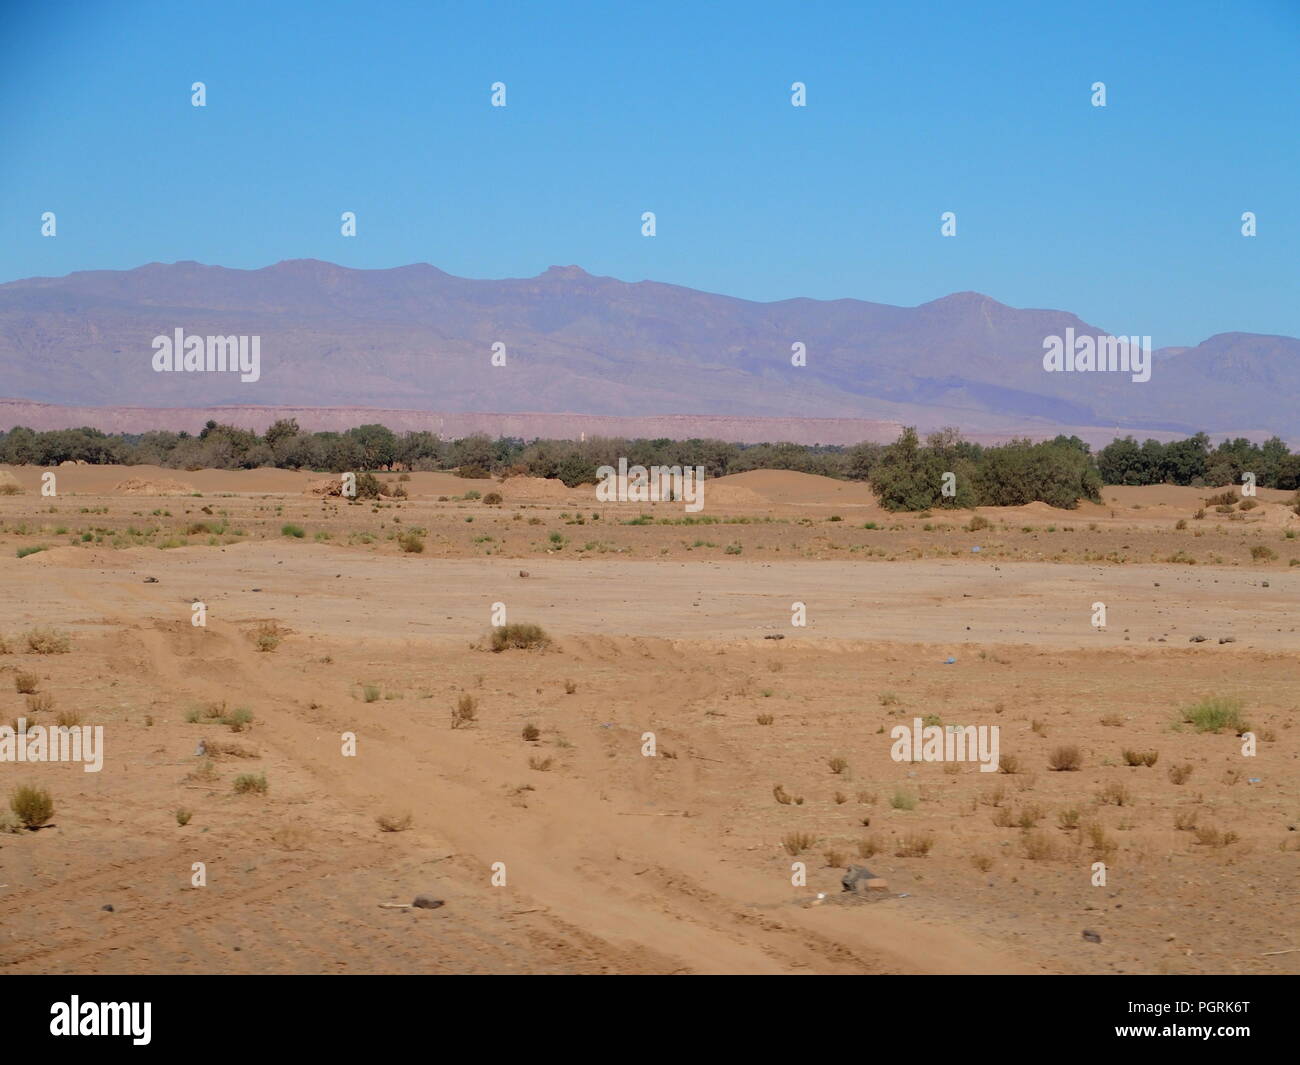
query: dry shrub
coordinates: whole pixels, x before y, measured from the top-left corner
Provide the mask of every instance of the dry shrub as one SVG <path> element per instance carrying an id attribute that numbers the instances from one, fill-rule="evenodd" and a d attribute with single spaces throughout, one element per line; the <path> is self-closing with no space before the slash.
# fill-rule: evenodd
<path id="1" fill-rule="evenodd" d="M 1223 831 L 1211 826 L 1203 826 L 1195 829 L 1196 842 L 1201 845 L 1216 847 L 1225 847 L 1239 840 L 1238 833 L 1231 831 Z"/>
<path id="2" fill-rule="evenodd" d="M 71 710 L 62 710 L 56 716 L 56 724 L 61 727 L 68 728 L 72 728 L 80 726 L 82 722 L 79 712 Z"/>
<path id="3" fill-rule="evenodd" d="M 257 774 L 242 774 L 236 777 L 233 783 L 233 789 L 238 794 L 254 794 L 263 795 L 267 793 L 269 787 L 267 779 L 264 773 Z"/>
<path id="4" fill-rule="evenodd" d="M 1056 857 L 1057 849 L 1055 842 L 1047 833 L 1039 830 L 1028 830 L 1023 833 L 1021 841 L 1025 857 L 1030 860 L 1037 861 L 1044 861 L 1051 860 Z"/>
<path id="5" fill-rule="evenodd" d="M 511 623 L 494 628 L 491 637 L 491 651 L 498 653 L 508 649 L 528 649 L 533 648 L 542 649 L 549 645 L 550 640 L 541 627 L 530 623 Z"/>
<path id="6" fill-rule="evenodd" d="M 1080 818 L 1080 811 L 1076 808 L 1065 808 L 1059 811 L 1057 817 L 1058 826 L 1064 830 L 1071 830 L 1075 829 L 1079 826 Z"/>
<path id="7" fill-rule="evenodd" d="M 260 623 L 248 634 L 259 652 L 272 652 L 277 648 L 286 634 L 286 630 L 281 627 L 278 622 L 272 620 Z"/>
<path id="8" fill-rule="evenodd" d="M 1174 827 L 1180 831 L 1191 831 L 1195 829 L 1198 817 L 1198 812 L 1194 810 L 1179 810 L 1175 812 L 1174 821 Z"/>
<path id="9" fill-rule="evenodd" d="M 1013 826 L 1014 822 L 1014 818 L 1010 807 L 997 807 L 992 817 L 992 822 L 995 827 L 1004 828 L 1009 828 Z"/>
<path id="10" fill-rule="evenodd" d="M 382 832 L 400 832 L 409 830 L 412 824 L 413 818 L 411 812 L 404 812 L 400 814 L 390 813 L 379 814 L 376 818 L 376 823 Z"/>
<path id="11" fill-rule="evenodd" d="M 1152 767 L 1158 759 L 1158 751 L 1137 751 L 1126 749 L 1121 753 L 1127 766 L 1134 767 L 1141 766 Z"/>
<path id="12" fill-rule="evenodd" d="M 1093 821 L 1085 826 L 1086 841 L 1091 852 L 1096 856 L 1107 859 L 1117 851 L 1118 845 L 1112 837 L 1108 836 L 1103 825 L 1099 822 Z"/>
<path id="13" fill-rule="evenodd" d="M 32 714 L 49 712 L 53 707 L 53 697 L 46 693 L 28 695 L 26 699 L 27 713 Z"/>
<path id="14" fill-rule="evenodd" d="M 1170 766 L 1168 770 L 1168 776 L 1171 782 L 1176 785 L 1184 784 L 1191 777 L 1194 767 L 1190 764 L 1184 764 L 1176 766 Z"/>
<path id="15" fill-rule="evenodd" d="M 1112 781 L 1103 788 L 1098 794 L 1098 799 L 1103 805 L 1108 804 L 1119 806 L 1132 805 L 1133 799 L 1129 790 L 1125 784 L 1117 781 Z"/>
<path id="16" fill-rule="evenodd" d="M 48 627 L 38 627 L 30 630 L 23 635 L 29 652 L 39 654 L 59 654 L 68 653 L 70 649 L 70 636 L 64 631 Z"/>
<path id="17" fill-rule="evenodd" d="M 802 796 L 793 796 L 788 793 L 781 784 L 776 784 L 773 789 L 773 794 L 777 802 L 783 805 L 802 805 L 804 800 Z"/>
<path id="18" fill-rule="evenodd" d="M 847 856 L 844 852 L 832 849 L 824 852 L 824 857 L 827 867 L 844 867 L 847 862 Z"/>
<path id="19" fill-rule="evenodd" d="M 882 844 L 878 836 L 872 835 L 864 838 L 857 845 L 857 850 L 860 857 L 865 859 L 870 858 L 882 850 Z"/>
<path id="20" fill-rule="evenodd" d="M 458 700 L 457 705 L 453 708 L 451 718 L 451 727 L 455 729 L 465 727 L 474 722 L 477 718 L 478 704 L 476 698 L 467 693 L 461 695 Z"/>
<path id="21" fill-rule="evenodd" d="M 522 738 L 528 742 L 535 742 L 539 739 L 541 734 L 539 728 L 533 724 L 530 723 L 525 725 L 521 733 Z"/>
<path id="22" fill-rule="evenodd" d="M 992 858 L 986 855 L 979 854 L 970 856 L 972 863 L 979 872 L 986 873 L 992 868 L 994 863 Z"/>
<path id="23" fill-rule="evenodd" d="M 815 837 L 809 833 L 800 831 L 788 833 L 783 837 L 782 846 L 790 856 L 796 856 L 811 848 L 815 842 Z"/>
<path id="24" fill-rule="evenodd" d="M 1080 769 L 1082 762 L 1081 752 L 1076 745 L 1065 745 L 1054 748 L 1049 757 L 1049 768 L 1054 771 L 1076 771 Z"/>
<path id="25" fill-rule="evenodd" d="M 575 694 L 577 689 L 577 685 L 576 682 L 570 679 L 566 679 L 564 683 L 565 692 L 570 695 Z"/>
<path id="26" fill-rule="evenodd" d="M 42 787 L 27 785 L 23 785 L 14 789 L 10 797 L 9 805 L 14 814 L 22 824 L 29 829 L 37 829 L 49 822 L 54 812 L 54 802 L 48 790 Z"/>
<path id="27" fill-rule="evenodd" d="M 934 844 L 934 837 L 928 834 L 918 833 L 909 833 L 903 837 L 895 851 L 895 856 L 901 858 L 926 857 Z"/>
<path id="28" fill-rule="evenodd" d="M 553 766 L 553 758 L 549 756 L 545 757 L 535 756 L 529 756 L 528 763 L 529 768 L 541 772 L 548 772 Z"/>
<path id="29" fill-rule="evenodd" d="M 828 767 L 833 774 L 840 775 L 848 768 L 848 763 L 843 757 L 833 757 L 828 760 Z"/>
<path id="30" fill-rule="evenodd" d="M 15 674 L 14 678 L 15 690 L 21 694 L 35 693 L 39 686 L 39 677 L 33 673 L 20 671 Z"/>
<path id="31" fill-rule="evenodd" d="M 1021 765 L 1019 758 L 1013 754 L 1002 754 L 999 759 L 999 771 L 1005 774 L 1014 775 L 1020 771 Z"/>
<path id="32" fill-rule="evenodd" d="M 764 726 L 770 726 L 774 721 L 774 716 L 769 713 L 758 714 L 756 718 L 757 723 Z"/>

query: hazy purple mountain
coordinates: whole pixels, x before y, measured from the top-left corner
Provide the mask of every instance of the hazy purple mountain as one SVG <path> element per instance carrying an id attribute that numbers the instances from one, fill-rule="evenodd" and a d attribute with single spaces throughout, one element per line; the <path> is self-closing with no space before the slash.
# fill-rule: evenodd
<path id="1" fill-rule="evenodd" d="M 757 303 L 655 282 L 630 283 L 590 275 L 576 267 L 553 267 L 535 278 L 491 281 L 456 278 L 426 264 L 383 270 L 353 270 L 313 260 L 294 260 L 250 272 L 185 262 L 0 284 L 0 396 L 71 405 L 195 407 L 226 404 L 619 415 L 709 414 L 736 417 L 872 419 L 990 431 L 1007 427 L 1096 426 L 1127 431 L 1271 431 L 1290 439 L 1300 436 L 1294 398 L 1300 394 L 1300 339 L 1235 333 L 1217 335 L 1194 347 L 1158 351 L 1149 382 L 1136 383 L 1123 373 L 1046 373 L 1042 366 L 1044 336 L 1106 333 L 1063 311 L 1013 309 L 976 293 L 958 293 L 911 309 L 851 300 Z M 189 335 L 260 335 L 261 379 L 245 385 L 234 374 L 153 372 L 151 341 L 180 327 Z M 806 344 L 807 366 L 791 366 L 791 344 Z M 506 367 L 490 364 L 495 342 L 506 344 Z"/>

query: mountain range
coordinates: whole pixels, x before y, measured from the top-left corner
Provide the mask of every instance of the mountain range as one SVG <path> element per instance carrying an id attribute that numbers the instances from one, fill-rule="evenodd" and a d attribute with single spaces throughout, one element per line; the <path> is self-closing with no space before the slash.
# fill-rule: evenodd
<path id="1" fill-rule="evenodd" d="M 1012 308 L 973 291 L 949 295 L 912 308 L 847 299 L 755 302 L 652 281 L 632 282 L 590 275 L 576 266 L 553 267 L 531 279 L 477 280 L 455 277 L 427 264 L 369 271 L 312 260 L 290 260 L 253 271 L 185 262 L 21 280 L 0 285 L 0 396 L 30 403 L 101 410 L 108 429 L 114 408 L 212 409 L 294 407 L 307 428 L 312 409 L 511 416 L 540 415 L 552 426 L 570 415 L 643 421 L 667 415 L 674 424 L 755 420 L 780 425 L 808 418 L 958 428 L 977 436 L 1084 431 L 1084 436 L 1221 434 L 1300 438 L 1300 341 L 1292 337 L 1222 333 L 1191 347 L 1156 348 L 1150 381 L 1135 383 L 1127 372 L 1049 373 L 1043 369 L 1044 337 L 1107 334 L 1066 311 Z M 152 340 L 181 328 L 187 336 L 260 336 L 261 373 L 257 382 L 241 383 L 237 374 L 155 372 Z M 804 345 L 806 365 L 791 365 L 795 344 Z"/>

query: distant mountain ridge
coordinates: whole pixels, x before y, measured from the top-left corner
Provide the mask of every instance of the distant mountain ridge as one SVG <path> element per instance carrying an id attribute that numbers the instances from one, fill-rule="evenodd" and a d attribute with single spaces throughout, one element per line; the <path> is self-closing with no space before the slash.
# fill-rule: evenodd
<path id="1" fill-rule="evenodd" d="M 956 293 L 910 309 L 850 299 L 823 301 L 799 298 L 763 304 L 652 281 L 630 282 L 590 275 L 577 266 L 553 267 L 532 279 L 474 280 L 455 277 L 427 264 L 361 271 L 314 260 L 291 260 L 254 271 L 183 262 L 0 284 L 0 396 L 69 406 L 199 408 L 236 405 L 547 415 L 574 414 L 618 418 L 687 415 L 782 421 L 812 418 L 959 427 L 976 435 L 1017 431 L 1049 436 L 1056 427 L 1093 427 L 1107 434 L 1275 433 L 1290 441 L 1300 437 L 1300 339 L 1226 332 L 1189 348 L 1156 349 L 1151 381 L 1136 384 L 1123 373 L 1047 373 L 1042 368 L 1043 339 L 1054 334 L 1106 335 L 1069 312 L 1011 308 L 977 292 Z M 246 385 L 230 374 L 153 372 L 151 341 L 180 327 L 189 335 L 261 336 L 261 380 Z M 792 344 L 805 346 L 807 365 L 791 366 Z M 492 365 L 493 344 L 504 344 L 506 366 Z"/>

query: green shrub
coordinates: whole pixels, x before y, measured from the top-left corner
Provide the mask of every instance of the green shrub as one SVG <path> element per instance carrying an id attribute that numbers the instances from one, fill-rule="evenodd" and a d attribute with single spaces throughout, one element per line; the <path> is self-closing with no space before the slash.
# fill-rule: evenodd
<path id="1" fill-rule="evenodd" d="M 1240 700 L 1232 697 L 1208 697 L 1182 711 L 1182 720 L 1190 724 L 1199 732 L 1218 732 L 1227 727 L 1238 733 L 1246 731 L 1248 726 L 1242 717 L 1242 705 Z"/>

